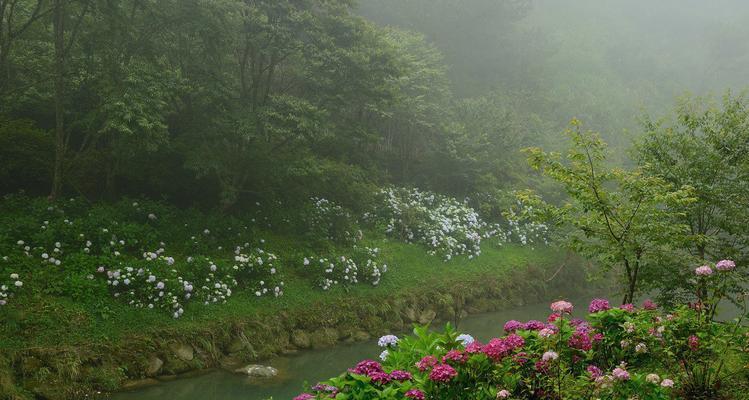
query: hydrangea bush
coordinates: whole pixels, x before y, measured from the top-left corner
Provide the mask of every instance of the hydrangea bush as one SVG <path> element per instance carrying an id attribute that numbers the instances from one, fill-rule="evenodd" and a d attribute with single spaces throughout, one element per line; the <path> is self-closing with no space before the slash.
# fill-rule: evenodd
<path id="1" fill-rule="evenodd" d="M 504 324 L 502 335 L 481 343 L 466 334 L 459 335 L 449 325 L 441 334 L 422 327 L 415 328 L 412 336 L 398 338 L 392 335 L 382 337 L 378 344 L 386 349 L 380 356 L 381 361 L 364 360 L 340 376 L 313 387 L 295 400 L 332 398 L 345 399 L 540 399 L 719 399 L 726 384 L 743 368 L 749 367 L 749 335 L 738 319 L 730 323 L 714 322 L 709 308 L 692 304 L 665 311 L 649 300 L 638 307 L 629 303 L 615 308 L 605 299 L 594 299 L 588 306 L 586 319 L 575 318 L 576 306 L 563 300 L 552 303 L 546 321 L 509 321 Z M 699 295 L 699 304 L 705 304 L 719 287 L 705 282 L 710 289 Z M 725 362 L 730 356 L 741 361 L 730 367 Z M 731 268 L 724 262 L 719 272 L 730 273 Z M 709 275 L 699 272 L 700 279 Z"/>
<path id="2" fill-rule="evenodd" d="M 362 239 L 362 232 L 358 227 L 356 220 L 346 209 L 329 200 L 322 198 L 312 197 L 311 204 L 306 211 L 304 219 L 306 223 L 309 235 L 315 240 L 327 240 L 344 244 L 353 244 Z"/>
<path id="3" fill-rule="evenodd" d="M 481 255 L 481 239 L 495 238 L 499 244 L 514 241 L 525 245 L 537 242 L 546 242 L 546 227 L 526 219 L 509 219 L 506 226 L 496 223 L 489 223 L 483 220 L 479 214 L 465 202 L 461 202 L 453 198 L 415 189 L 389 187 L 381 190 L 378 194 L 377 208 L 373 211 L 364 215 L 364 219 L 380 224 L 388 235 L 410 242 L 419 243 L 427 247 L 430 254 L 440 256 L 446 261 L 460 255 L 466 255 L 469 259 Z"/>
<path id="4" fill-rule="evenodd" d="M 379 248 L 374 248 L 354 245 L 348 255 L 344 255 L 329 257 L 305 257 L 302 262 L 302 270 L 313 279 L 316 285 L 324 290 L 328 290 L 339 285 L 346 287 L 363 283 L 375 286 L 379 284 L 382 277 L 388 270 L 388 266 L 382 259 Z"/>

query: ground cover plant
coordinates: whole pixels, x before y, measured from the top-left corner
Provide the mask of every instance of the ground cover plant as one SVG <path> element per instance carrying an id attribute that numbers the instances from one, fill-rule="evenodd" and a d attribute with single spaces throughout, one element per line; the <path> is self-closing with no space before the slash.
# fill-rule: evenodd
<path id="1" fill-rule="evenodd" d="M 729 321 L 715 321 L 715 309 L 723 298 L 726 286 L 734 278 L 735 262 L 724 260 L 696 268 L 694 274 L 700 286 L 693 303 L 665 310 L 649 299 L 639 307 L 629 303 L 615 308 L 606 298 L 593 299 L 584 312 L 570 302 L 559 300 L 550 305 L 551 312 L 545 321 L 508 321 L 498 330 L 504 333 L 482 344 L 467 334 L 459 335 L 449 324 L 443 332 L 434 332 L 423 326 L 415 327 L 413 335 L 400 338 L 393 335 L 382 336 L 378 343 L 383 349 L 379 361 L 363 360 L 340 376 L 318 384 L 294 399 L 301 400 L 332 398 L 339 399 L 627 399 L 714 399 L 729 398 L 729 391 L 739 388 L 749 366 L 749 332 L 740 317 Z M 746 313 L 746 298 L 742 298 L 741 316 Z"/>

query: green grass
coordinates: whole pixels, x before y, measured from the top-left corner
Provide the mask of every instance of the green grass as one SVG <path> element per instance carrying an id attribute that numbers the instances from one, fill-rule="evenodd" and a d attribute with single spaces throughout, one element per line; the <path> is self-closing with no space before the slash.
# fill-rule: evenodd
<path id="1" fill-rule="evenodd" d="M 476 281 L 477 277 L 489 275 L 498 279 L 507 276 L 514 269 L 528 265 L 547 266 L 558 260 L 561 252 L 550 248 L 532 248 L 505 245 L 501 247 L 487 242 L 481 256 L 472 260 L 461 256 L 447 263 L 435 256 L 429 256 L 421 246 L 383 239 L 378 239 L 369 244 L 380 247 L 390 269 L 379 286 L 359 285 L 346 289 L 337 286 L 327 292 L 313 286 L 312 282 L 296 274 L 293 268 L 285 268 L 285 295 L 279 298 L 258 298 L 245 291 L 238 291 L 226 304 L 207 306 L 193 304 L 188 307 L 184 316 L 176 321 L 165 311 L 136 309 L 110 298 L 101 299 L 98 303 L 88 304 L 76 302 L 68 298 L 37 296 L 31 299 L 21 297 L 0 328 L 0 348 L 19 349 L 34 347 L 55 347 L 106 344 L 134 335 L 141 335 L 162 330 L 188 331 L 201 329 L 207 325 L 226 323 L 263 314 L 300 310 L 313 305 L 334 305 L 342 301 L 374 301 L 412 290 L 426 287 L 435 290 L 451 285 Z M 267 235 L 269 243 L 276 243 L 271 250 L 283 255 L 295 253 L 303 245 L 292 239 Z"/>

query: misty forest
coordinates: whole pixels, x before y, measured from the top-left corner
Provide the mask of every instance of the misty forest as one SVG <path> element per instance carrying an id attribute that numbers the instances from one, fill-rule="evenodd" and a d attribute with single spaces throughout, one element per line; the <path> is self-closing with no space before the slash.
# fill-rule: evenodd
<path id="1" fill-rule="evenodd" d="M 749 3 L 739 0 L 0 0 L 0 400 L 112 399 L 117 400 L 397 400 L 586 400 L 749 400 Z"/>

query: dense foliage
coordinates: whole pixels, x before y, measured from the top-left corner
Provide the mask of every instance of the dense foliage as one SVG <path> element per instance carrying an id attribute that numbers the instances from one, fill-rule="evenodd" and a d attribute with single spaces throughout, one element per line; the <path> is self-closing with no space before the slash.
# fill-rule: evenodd
<path id="1" fill-rule="evenodd" d="M 341 376 L 313 386 L 309 392 L 297 396 L 296 400 L 325 399 L 492 399 L 719 399 L 741 389 L 740 382 L 747 377 L 749 334 L 739 318 L 729 323 L 713 322 L 714 310 L 720 300 L 725 282 L 733 279 L 735 262 L 724 259 L 713 266 L 702 266 L 693 271 L 704 290 L 697 302 L 665 311 L 647 299 L 640 309 L 629 303 L 613 308 L 605 298 L 591 300 L 586 319 L 573 318 L 574 304 L 561 300 L 551 304 L 551 313 L 546 321 L 507 321 L 504 325 L 505 335 L 480 344 L 467 334 L 458 335 L 449 325 L 443 333 L 432 332 L 425 327 L 415 327 L 414 335 L 401 338 L 392 335 L 384 336 L 377 343 L 385 349 L 380 356 L 382 363 L 371 360 L 362 361 Z"/>

